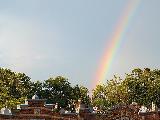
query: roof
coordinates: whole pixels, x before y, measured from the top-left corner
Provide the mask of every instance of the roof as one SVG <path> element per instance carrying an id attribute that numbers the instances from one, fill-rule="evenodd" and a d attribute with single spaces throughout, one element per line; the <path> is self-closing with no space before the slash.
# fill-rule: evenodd
<path id="1" fill-rule="evenodd" d="M 40 98 L 35 94 L 32 98 L 32 99 L 36 99 L 36 100 Z"/>

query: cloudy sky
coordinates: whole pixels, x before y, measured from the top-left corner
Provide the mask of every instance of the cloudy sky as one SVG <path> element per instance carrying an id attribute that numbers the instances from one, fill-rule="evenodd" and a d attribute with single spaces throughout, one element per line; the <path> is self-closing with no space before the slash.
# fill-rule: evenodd
<path id="1" fill-rule="evenodd" d="M 104 52 L 107 42 L 113 33 L 114 29 L 126 6 L 129 0 L 0 0 L 0 67 L 10 68 L 14 71 L 20 72 L 24 72 L 34 80 L 45 80 L 52 76 L 54 77 L 60 75 L 67 77 L 73 85 L 78 84 L 83 85 L 89 88 L 93 84 L 93 80 Z M 124 41 L 116 53 L 113 62 L 109 71 L 108 76 L 106 76 L 106 80 L 112 78 L 114 74 L 123 76 L 134 68 L 143 68 L 148 67 L 153 69 L 160 68 L 159 60 L 160 62 L 160 15 L 159 13 L 160 9 L 160 0 L 140 0 L 139 6 L 137 7 L 131 20 L 127 27 L 127 29 L 122 41 Z"/>

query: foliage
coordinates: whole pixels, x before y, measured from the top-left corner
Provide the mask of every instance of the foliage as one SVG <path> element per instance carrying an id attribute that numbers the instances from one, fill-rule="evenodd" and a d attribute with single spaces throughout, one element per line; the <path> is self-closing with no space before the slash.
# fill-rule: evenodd
<path id="1" fill-rule="evenodd" d="M 30 94 L 26 97 L 28 98 L 32 98 L 33 95 L 36 94 L 41 98 L 44 98 L 45 94 L 45 91 L 43 89 L 43 83 L 39 81 L 36 81 L 31 83 L 31 87 Z"/>
<path id="2" fill-rule="evenodd" d="M 58 76 L 54 78 L 50 78 L 44 81 L 45 82 L 37 81 L 34 82 L 29 79 L 31 78 L 27 76 L 23 73 L 14 72 L 9 69 L 0 68 L 0 108 L 5 107 L 11 108 L 15 108 L 17 104 L 22 104 L 25 98 L 31 98 L 35 93 L 42 99 L 47 99 L 47 103 L 53 103 L 56 104 L 57 102 L 59 107 L 69 108 L 70 106 L 74 106 L 73 102 L 77 102 L 80 98 L 83 104 L 97 106 L 99 109 L 104 110 L 118 104 L 129 104 L 136 101 L 140 105 L 144 105 L 150 107 L 152 102 L 156 104 L 160 108 L 160 70 L 156 69 L 151 71 L 149 68 L 142 69 L 144 70 L 138 68 L 133 70 L 129 73 L 122 79 L 116 76 L 112 79 L 107 81 L 104 85 L 97 85 L 93 92 L 92 97 L 92 101 L 88 94 L 89 90 L 86 87 L 77 85 L 72 87 L 68 79 L 62 76 Z"/>
<path id="3" fill-rule="evenodd" d="M 145 68 L 144 70 L 139 69 L 135 69 L 129 74 L 127 74 L 125 79 L 124 82 L 127 86 L 128 88 L 129 100 L 130 104 L 132 102 L 136 102 L 141 105 L 150 106 L 152 102 L 157 104 L 159 107 L 160 103 L 160 70 L 152 70 L 152 72 L 149 68 Z"/>
<path id="4" fill-rule="evenodd" d="M 72 87 L 71 87 L 69 82 L 67 81 L 69 80 L 61 76 L 59 76 L 55 78 L 50 78 L 44 82 L 44 90 L 46 94 L 43 97 L 47 99 L 48 101 L 46 102 L 51 103 L 58 103 L 59 106 L 64 107 L 68 106 L 68 105 L 70 102 L 71 95 L 72 89 Z"/>
<path id="5" fill-rule="evenodd" d="M 106 84 L 102 85 L 97 85 L 95 89 L 93 91 L 92 103 L 94 106 L 98 106 L 101 109 L 113 106 L 119 104 L 123 103 L 126 104 L 130 104 L 133 102 L 135 102 L 139 104 L 140 105 L 144 105 L 148 107 L 150 107 L 153 101 L 157 106 L 160 106 L 160 70 L 150 70 L 149 68 L 145 68 L 144 70 L 138 68 L 133 70 L 132 71 L 132 72 L 128 74 L 127 73 L 124 80 L 121 79 L 121 78 L 114 76 L 114 78 L 113 79 L 108 81 Z M 103 106 L 103 108 L 100 107 Z"/>
<path id="6" fill-rule="evenodd" d="M 114 76 L 114 79 L 107 81 L 107 83 L 102 85 L 98 85 L 97 84 L 96 89 L 93 90 L 92 102 L 93 106 L 96 106 L 100 108 L 101 109 L 107 109 L 107 108 L 115 105 L 121 103 L 127 103 L 127 99 L 128 95 L 126 90 L 126 86 L 121 82 L 123 80 L 118 77 Z"/>
<path id="7" fill-rule="evenodd" d="M 77 85 L 73 87 L 72 92 L 72 99 L 74 102 L 78 102 L 79 99 L 81 99 L 81 101 L 83 104 L 90 105 L 91 103 L 91 101 L 89 95 L 88 96 L 89 91 L 86 87 L 82 86 L 79 86 Z"/>
<path id="8" fill-rule="evenodd" d="M 9 69 L 0 68 L 0 108 L 5 107 L 11 108 L 16 107 L 17 104 L 20 104 L 29 93 L 30 89 L 30 78 L 23 73 L 19 73 L 13 72 Z"/>

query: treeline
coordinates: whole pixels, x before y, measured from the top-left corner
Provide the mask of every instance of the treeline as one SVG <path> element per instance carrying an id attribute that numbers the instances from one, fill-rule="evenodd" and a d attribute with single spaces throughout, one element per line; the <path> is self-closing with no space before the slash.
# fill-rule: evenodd
<path id="1" fill-rule="evenodd" d="M 160 70 L 156 69 L 157 70 L 150 70 L 149 68 L 145 68 L 144 70 L 138 68 L 131 71 L 131 73 L 126 74 L 125 78 L 123 79 L 122 79 L 119 77 L 114 76 L 114 78 L 113 79 L 108 81 L 106 84 L 102 85 L 97 85 L 97 86 L 93 91 L 93 93 L 92 104 L 99 107 L 101 109 L 106 109 L 110 107 L 114 106 L 118 104 L 131 104 L 132 102 L 136 102 L 137 104 L 146 106 L 146 107 L 150 108 L 153 102 L 156 106 L 160 107 Z"/>
<path id="2" fill-rule="evenodd" d="M 100 110 L 105 110 L 109 108 L 118 104 L 130 104 L 135 101 L 137 104 L 146 106 L 147 107 L 151 107 L 152 102 L 153 103 L 160 107 L 160 70 L 156 69 L 151 71 L 149 68 L 141 69 L 134 69 L 129 73 L 125 75 L 124 80 L 116 76 L 112 79 L 107 81 L 104 85 L 97 85 L 95 89 L 92 92 L 92 97 L 90 98 L 88 94 L 89 91 L 86 87 L 77 85 L 73 87 L 66 77 L 59 76 L 42 81 L 31 81 L 30 77 L 29 77 L 23 73 L 14 72 L 9 69 L 0 68 L 0 108 L 6 107 L 11 108 L 15 108 L 19 104 L 23 103 L 25 98 L 31 98 L 35 93 L 42 99 L 47 99 L 47 103 L 51 103 L 54 104 L 58 103 L 59 106 L 64 108 L 69 109 L 73 106 L 73 103 L 76 103 L 80 98 L 83 104 L 90 106 L 97 106 Z"/>
<path id="3" fill-rule="evenodd" d="M 29 77 L 23 73 L 20 73 L 14 72 L 9 69 L 0 68 L 0 108 L 6 107 L 14 109 L 19 104 L 24 103 L 24 100 L 28 98 L 32 98 L 32 97 L 35 93 L 42 99 L 47 99 L 47 103 L 51 104 L 55 103 L 54 104 L 58 103 L 58 106 L 61 107 L 66 108 L 70 106 L 70 108 L 72 104 L 77 102 L 80 98 L 82 102 L 83 103 L 89 105 L 90 105 L 90 99 L 88 95 L 88 90 L 86 87 L 77 85 L 72 87 L 67 78 L 61 77 L 63 76 L 58 76 L 54 78 L 50 78 L 47 80 L 42 81 L 44 82 L 38 81 L 34 81 L 36 82 L 31 81 L 30 77 Z"/>

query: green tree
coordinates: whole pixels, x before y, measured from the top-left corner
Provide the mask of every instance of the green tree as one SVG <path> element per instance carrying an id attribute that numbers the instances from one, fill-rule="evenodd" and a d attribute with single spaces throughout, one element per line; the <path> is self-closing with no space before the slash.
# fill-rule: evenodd
<path id="1" fill-rule="evenodd" d="M 91 101 L 89 95 L 88 96 L 89 91 L 88 88 L 84 87 L 85 86 L 80 86 L 80 92 L 82 103 L 87 104 L 85 105 L 90 105 Z"/>
<path id="2" fill-rule="evenodd" d="M 106 94 L 107 96 L 105 89 L 106 86 L 104 84 L 102 85 L 97 85 L 95 89 L 93 90 L 92 101 L 92 105 L 95 106 L 96 106 L 100 109 L 107 109 L 105 108 L 109 107 L 109 100 L 108 102 L 107 98 Z"/>
<path id="3" fill-rule="evenodd" d="M 22 103 L 22 102 L 27 95 L 29 94 L 30 88 L 30 78 L 23 73 L 18 73 L 14 72 L 9 69 L 0 68 L 0 107 L 5 107 L 12 108 L 17 106 L 15 105 Z"/>
<path id="4" fill-rule="evenodd" d="M 81 102 L 86 105 L 90 105 L 91 104 L 91 100 L 88 94 L 89 94 L 89 92 L 88 88 L 87 88 L 83 86 L 79 86 L 77 85 L 73 87 L 72 90 L 72 100 L 75 100 L 73 101 L 78 102 L 79 99 L 81 99 Z"/>
<path id="5" fill-rule="evenodd" d="M 43 84 L 45 83 L 38 81 L 33 82 L 31 83 L 31 87 L 30 94 L 26 97 L 29 98 L 33 98 L 31 97 L 35 94 L 37 94 L 40 99 L 42 99 L 46 96 L 48 95 L 45 95 L 45 91 L 43 89 Z"/>
<path id="6" fill-rule="evenodd" d="M 69 80 L 61 76 L 59 76 L 55 78 L 50 78 L 44 82 L 44 90 L 46 94 L 47 95 L 43 97 L 46 98 L 48 103 L 59 103 L 57 104 L 61 107 L 67 107 L 69 103 L 70 104 L 71 103 L 71 99 L 72 87 L 71 87 L 69 82 L 67 81 Z"/>
<path id="7" fill-rule="evenodd" d="M 135 102 L 139 104 L 140 105 L 144 105 L 148 107 L 150 107 L 153 101 L 159 108 L 160 106 L 160 70 L 154 69 L 156 70 L 151 70 L 148 68 L 142 69 L 138 68 L 132 70 L 131 73 L 127 74 L 126 75 L 124 80 L 120 78 L 115 76 L 112 80 L 107 81 L 107 83 L 103 85 L 98 85 L 93 91 L 93 98 L 92 103 L 97 106 L 101 106 L 105 107 L 109 106 L 110 107 L 121 103 L 130 104 L 133 102 Z"/>
<path id="8" fill-rule="evenodd" d="M 80 87 L 77 85 L 73 87 L 72 90 L 72 98 L 75 102 L 79 101 L 77 100 L 80 99 L 81 95 Z"/>
<path id="9" fill-rule="evenodd" d="M 124 81 L 119 77 L 114 76 L 114 78 L 112 79 L 107 81 L 106 84 L 101 85 L 97 85 L 95 89 L 93 91 L 92 102 L 93 106 L 96 106 L 100 108 L 98 109 L 104 110 L 108 108 L 118 104 L 125 103 L 127 104 L 128 102 L 128 93 L 126 84 L 125 84 L 121 81 Z"/>
<path id="10" fill-rule="evenodd" d="M 118 104 L 125 103 L 127 104 L 128 102 L 128 93 L 126 85 L 122 82 L 123 80 L 119 77 L 114 76 L 114 78 L 112 80 L 108 81 L 105 87 L 105 93 L 109 102 L 111 106 Z"/>
<path id="11" fill-rule="evenodd" d="M 159 107 L 160 103 L 160 74 L 160 70 L 150 70 L 149 68 L 145 68 L 144 70 L 138 68 L 133 70 L 132 71 L 130 74 L 127 74 L 125 79 L 124 82 L 127 86 L 129 97 L 129 102 L 136 102 L 141 105 L 150 106 L 152 102 L 156 103 Z"/>

